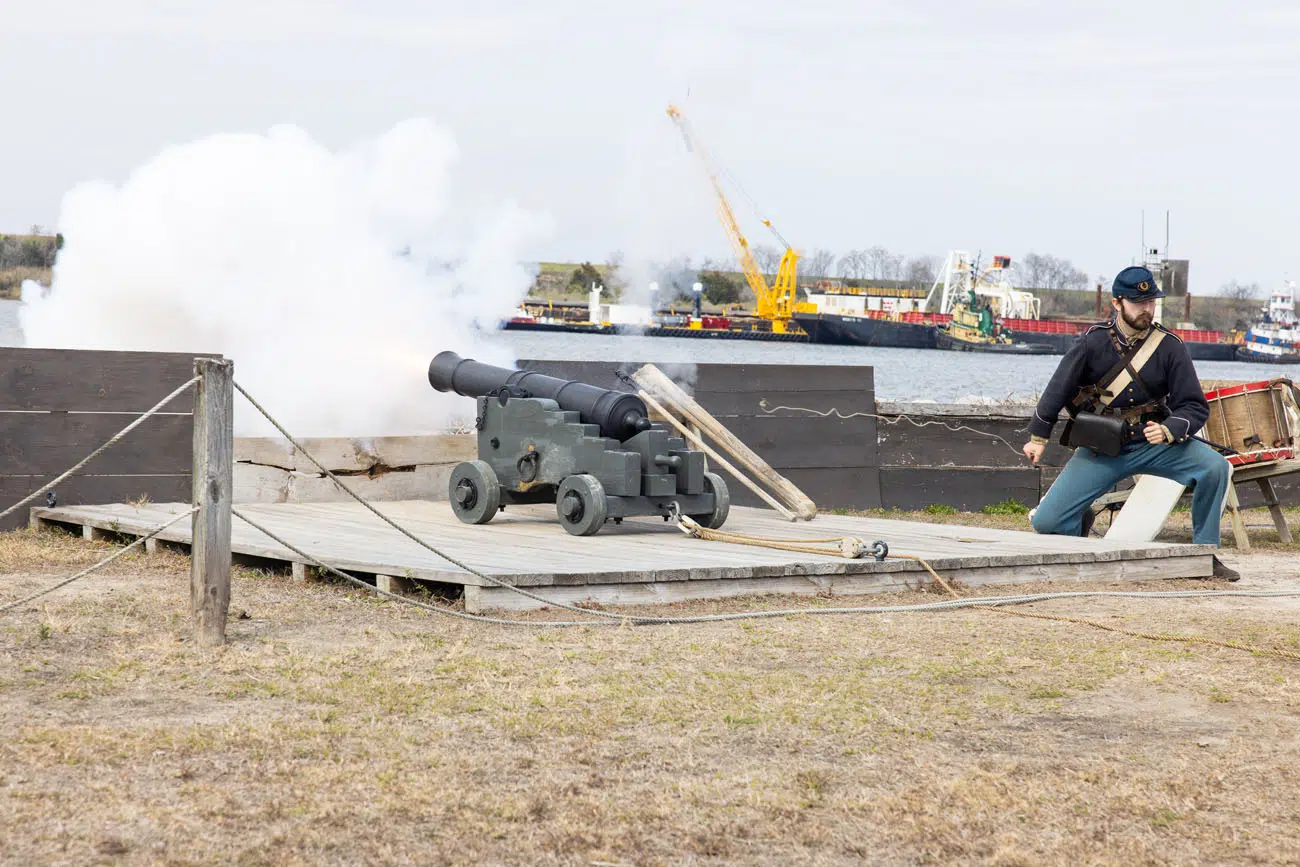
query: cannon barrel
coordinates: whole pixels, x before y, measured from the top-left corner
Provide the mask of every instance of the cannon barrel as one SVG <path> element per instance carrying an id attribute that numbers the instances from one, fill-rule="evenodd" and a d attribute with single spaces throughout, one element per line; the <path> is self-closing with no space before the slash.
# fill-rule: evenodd
<path id="1" fill-rule="evenodd" d="M 433 357 L 428 370 L 429 382 L 435 390 L 479 398 L 504 388 L 521 390 L 534 397 L 553 399 L 563 410 L 578 411 L 583 423 L 598 425 L 603 436 L 623 441 L 651 427 L 644 401 L 633 394 L 606 389 L 580 382 L 565 380 L 529 371 L 511 370 L 463 358 L 453 351 L 444 351 Z"/>

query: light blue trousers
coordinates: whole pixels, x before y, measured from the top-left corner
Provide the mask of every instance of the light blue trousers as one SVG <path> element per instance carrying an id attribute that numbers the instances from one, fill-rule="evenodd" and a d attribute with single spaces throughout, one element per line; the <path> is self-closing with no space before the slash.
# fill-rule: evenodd
<path id="1" fill-rule="evenodd" d="M 1225 458 L 1207 444 L 1194 440 L 1175 444 L 1143 444 L 1127 446 L 1118 457 L 1098 455 L 1086 448 L 1077 449 L 1040 503 L 1032 518 L 1032 526 L 1039 533 L 1082 536 L 1083 511 L 1097 498 L 1125 477 L 1138 474 L 1148 474 L 1170 479 L 1185 485 L 1195 485 L 1192 500 L 1193 542 L 1197 544 L 1219 544 L 1221 515 L 1230 477 L 1230 466 Z"/>

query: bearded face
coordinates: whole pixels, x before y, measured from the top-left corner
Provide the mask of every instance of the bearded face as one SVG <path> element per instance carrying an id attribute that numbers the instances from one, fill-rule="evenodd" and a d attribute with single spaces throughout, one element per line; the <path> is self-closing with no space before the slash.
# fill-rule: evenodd
<path id="1" fill-rule="evenodd" d="M 1155 306 L 1155 300 L 1139 302 L 1124 299 L 1118 299 L 1118 313 L 1128 327 L 1135 331 L 1144 331 L 1151 327 L 1154 318 Z"/>

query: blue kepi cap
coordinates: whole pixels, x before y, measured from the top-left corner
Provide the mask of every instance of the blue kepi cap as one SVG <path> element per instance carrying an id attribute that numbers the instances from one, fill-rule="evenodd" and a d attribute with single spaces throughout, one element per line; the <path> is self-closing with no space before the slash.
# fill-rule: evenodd
<path id="1" fill-rule="evenodd" d="M 1165 293 L 1159 287 L 1152 272 L 1147 267 L 1137 266 L 1130 266 L 1119 272 L 1112 285 L 1112 294 L 1114 298 L 1124 298 L 1136 300 L 1155 299 L 1165 297 Z"/>

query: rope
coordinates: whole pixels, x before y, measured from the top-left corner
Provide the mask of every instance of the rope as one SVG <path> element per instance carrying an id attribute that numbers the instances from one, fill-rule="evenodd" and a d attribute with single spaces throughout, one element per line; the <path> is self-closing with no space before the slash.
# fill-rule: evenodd
<path id="1" fill-rule="evenodd" d="M 477 570 L 426 542 L 385 515 L 353 490 L 308 451 L 235 380 L 234 387 L 299 451 L 303 454 L 342 490 L 385 523 L 417 544 L 464 571 L 499 587 L 504 587 L 542 604 L 581 614 L 622 621 L 627 620 L 629 616 L 593 610 L 549 600 L 539 595 Z M 649 622 L 668 622 L 661 618 L 638 617 L 634 619 Z"/>
<path id="2" fill-rule="evenodd" d="M 1192 643 L 1241 650 L 1256 654 L 1294 661 L 1300 661 L 1300 653 L 1278 648 L 1260 648 L 1252 645 L 1200 636 L 1164 633 L 1151 633 L 1127 629 L 1087 619 L 1031 612 L 1025 612 L 999 608 L 988 608 L 993 612 L 1006 615 L 1084 625 L 1102 630 L 1153 641 Z M 954 588 L 946 581 L 922 558 L 910 555 L 894 555 L 901 558 L 914 560 L 920 563 L 953 598 L 961 598 Z"/>
<path id="3" fill-rule="evenodd" d="M 604 612 L 553 601 L 475 569 L 434 547 L 395 522 L 351 489 L 309 452 L 236 381 L 234 387 L 296 448 L 347 494 L 387 524 L 422 547 L 470 574 L 548 606 L 585 615 L 605 618 L 608 622 L 589 621 L 580 623 L 554 622 L 551 626 L 599 626 L 621 624 L 640 625 L 694 624 L 808 615 L 867 614 L 935 611 L 953 608 L 982 607 L 999 610 L 1001 606 L 1064 598 L 1079 598 L 1087 596 L 1113 596 L 1131 598 L 1198 598 L 1206 596 L 1300 596 L 1300 591 L 1186 591 L 1152 592 L 1086 591 L 1004 597 L 962 598 L 921 558 L 910 555 L 889 555 L 899 559 L 913 559 L 922 564 L 955 598 L 942 602 L 900 606 L 866 606 L 807 609 L 788 609 L 679 617 L 662 617 Z M 320 568 L 371 591 L 440 613 L 449 613 L 462 618 L 507 625 L 520 625 L 521 621 L 485 618 L 434 606 L 427 606 L 397 595 L 387 593 L 324 564 L 232 509 L 243 520 Z M 1253 652 L 1289 658 L 1290 651 L 1258 651 Z M 772 545 L 771 537 L 754 537 L 756 545 L 759 540 Z M 1042 619 L 1074 620 L 1044 615 L 1032 615 Z M 1124 632 L 1117 628 L 1096 624 L 1111 631 Z M 1177 636 L 1157 640 L 1183 640 Z M 1203 643 L 1213 643 L 1214 639 L 1204 639 Z M 1237 647 L 1230 643 L 1221 643 L 1226 647 Z M 825 549 L 812 552 L 826 554 Z M 1139 633 L 1125 633 L 1145 637 Z M 1242 646 L 1236 649 L 1253 649 Z"/>
<path id="4" fill-rule="evenodd" d="M 80 462 L 58 477 L 0 513 L 1 520 L 70 477 L 99 455 L 119 441 L 146 420 L 158 412 L 168 403 L 199 381 L 199 377 L 195 376 L 164 398 L 157 404 L 120 431 Z"/>
<path id="5" fill-rule="evenodd" d="M 866 417 L 878 420 L 890 425 L 895 425 L 901 421 L 906 421 L 916 427 L 922 428 L 927 426 L 938 425 L 953 432 L 958 432 L 964 430 L 995 439 L 1003 443 L 1017 455 L 1022 457 L 1022 450 L 999 435 L 958 424 L 954 426 L 946 422 L 936 420 L 923 422 L 918 422 L 903 414 L 893 417 L 864 412 L 856 412 L 845 414 L 835 408 L 824 411 L 801 407 L 779 406 L 768 409 L 766 398 L 759 400 L 759 407 L 764 413 L 771 414 L 784 410 L 807 413 L 821 417 L 835 416 L 845 420 L 857 417 Z"/>
<path id="6" fill-rule="evenodd" d="M 713 530 L 702 527 L 688 517 L 681 516 L 682 531 L 699 538 L 786 550 L 856 557 L 865 546 L 857 537 L 841 537 L 834 539 L 786 540 Z M 1007 615 L 1084 625 L 1133 637 L 1156 641 L 1193 643 L 1247 651 L 1256 654 L 1300 662 L 1300 653 L 1278 648 L 1261 648 L 1242 643 L 1199 636 L 1135 631 L 1087 619 L 1039 613 L 1015 611 L 998 607 L 986 606 L 989 611 Z M 919 562 L 954 600 L 964 601 L 959 593 L 920 556 L 894 553 L 884 556 Z M 814 543 L 838 542 L 840 551 L 827 551 Z M 1291 595 L 1300 595 L 1299 590 Z"/>
<path id="7" fill-rule="evenodd" d="M 540 627 L 605 626 L 620 625 L 610 621 L 561 622 L 553 621 L 521 621 L 475 615 L 442 606 L 424 603 L 401 595 L 388 592 L 362 581 L 323 562 L 295 546 L 273 532 L 232 507 L 231 513 L 267 536 L 305 559 L 317 568 L 382 597 L 391 599 L 442 615 L 449 616 L 476 622 L 504 625 Z"/>
<path id="8" fill-rule="evenodd" d="M 1026 604 L 1049 600 L 1100 597 L 1123 598 L 1186 599 L 1214 597 L 1278 598 L 1300 596 L 1300 590 L 1236 590 L 1226 591 L 1209 590 L 1205 591 L 1075 591 L 995 597 L 963 597 L 935 602 L 901 605 L 777 610 L 667 619 L 674 623 L 704 623 L 801 615 L 927 613 L 975 607 L 995 609 L 1001 606 Z M 601 627 L 621 625 L 612 621 L 523 621 L 474 615 L 441 606 L 426 604 L 401 595 L 389 593 L 324 563 L 232 507 L 232 514 L 321 569 L 360 588 L 386 598 L 436 613 L 470 621 L 500 625 L 552 628 L 557 627 Z M 914 559 L 926 566 L 925 561 L 911 555 L 890 555 L 902 559 Z M 632 625 L 650 625 L 630 616 L 626 621 Z"/>
<path id="9" fill-rule="evenodd" d="M 1001 609 L 988 609 L 999 613 L 1029 618 L 1052 620 L 1088 626 L 1133 637 L 1155 641 L 1192 643 L 1245 651 L 1254 654 L 1300 662 L 1300 652 L 1291 651 L 1278 648 L 1263 648 L 1239 642 L 1221 640 L 1203 636 L 1163 633 L 1150 633 L 1126 629 L 1087 619 Z"/>
<path id="10" fill-rule="evenodd" d="M 872 549 L 860 537 L 850 536 L 792 540 L 773 537 L 758 536 L 704 527 L 688 516 L 675 514 L 679 527 L 686 535 L 707 540 L 828 556 L 839 556 L 851 559 L 859 558 Z M 886 550 L 882 543 L 876 543 Z"/>
<path id="11" fill-rule="evenodd" d="M 198 511 L 197 507 L 181 513 L 92 566 L 48 588 L 12 602 L 0 606 L 0 613 L 6 612 L 21 605 L 53 592 L 85 576 L 118 558 L 137 546 L 178 522 L 184 518 L 192 515 Z"/>

